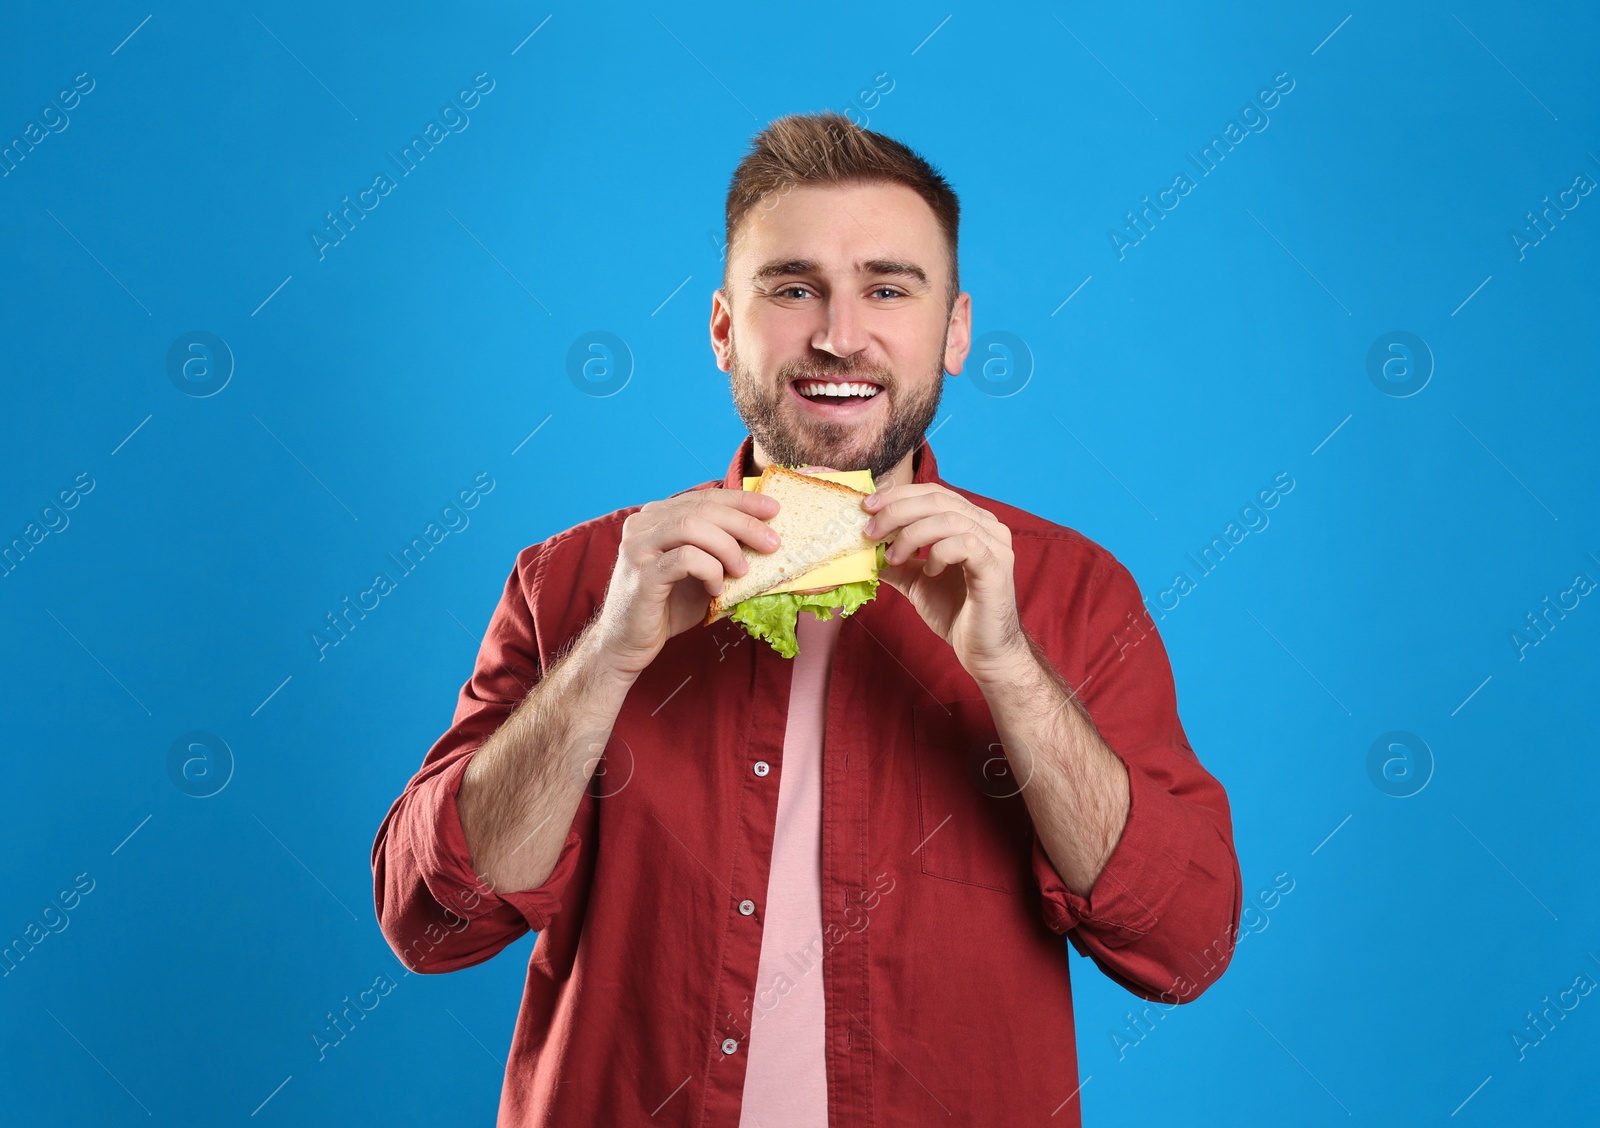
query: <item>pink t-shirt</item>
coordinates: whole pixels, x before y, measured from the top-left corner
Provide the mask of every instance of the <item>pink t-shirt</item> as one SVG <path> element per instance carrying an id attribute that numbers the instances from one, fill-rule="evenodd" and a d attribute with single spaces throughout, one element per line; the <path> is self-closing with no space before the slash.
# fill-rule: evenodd
<path id="1" fill-rule="evenodd" d="M 777 813 L 757 979 L 757 993 L 753 1004 L 740 1128 L 821 1128 L 828 1123 L 825 1059 L 821 900 L 821 813 L 823 750 L 829 672 L 842 616 L 823 621 L 803 610 L 797 620 L 798 653 L 793 660 L 792 680 L 781 765 Z"/>

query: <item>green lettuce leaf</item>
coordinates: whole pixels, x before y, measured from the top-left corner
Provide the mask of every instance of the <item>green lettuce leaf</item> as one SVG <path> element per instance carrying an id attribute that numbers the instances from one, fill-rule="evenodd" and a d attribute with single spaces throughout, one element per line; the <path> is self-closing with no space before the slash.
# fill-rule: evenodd
<path id="1" fill-rule="evenodd" d="M 842 617 L 847 617 L 876 596 L 879 580 L 875 576 L 869 579 L 840 585 L 826 592 L 803 594 L 788 592 L 755 596 L 736 604 L 730 612 L 730 617 L 741 624 L 756 639 L 767 641 L 784 658 L 794 658 L 798 652 L 796 629 L 800 609 L 809 610 L 816 619 L 830 620 L 836 608 Z M 876 567 L 881 569 L 885 565 L 884 543 L 878 543 Z"/>

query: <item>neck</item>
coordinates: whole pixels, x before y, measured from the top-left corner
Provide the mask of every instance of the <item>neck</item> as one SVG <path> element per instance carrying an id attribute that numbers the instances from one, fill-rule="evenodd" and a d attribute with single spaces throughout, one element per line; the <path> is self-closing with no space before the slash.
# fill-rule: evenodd
<path id="1" fill-rule="evenodd" d="M 915 448 L 909 452 L 886 474 L 874 477 L 874 486 L 876 490 L 882 490 L 894 485 L 910 484 L 914 478 L 913 462 L 916 452 Z M 758 442 L 752 441 L 751 459 L 752 463 L 751 474 L 757 475 L 764 471 L 773 462 Z M 837 467 L 833 469 L 855 469 L 850 467 Z"/>

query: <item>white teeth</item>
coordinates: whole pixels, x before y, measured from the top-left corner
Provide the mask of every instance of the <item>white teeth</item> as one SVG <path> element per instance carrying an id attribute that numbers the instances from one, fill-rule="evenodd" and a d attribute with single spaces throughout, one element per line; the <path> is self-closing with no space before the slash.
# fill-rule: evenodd
<path id="1" fill-rule="evenodd" d="M 871 398 L 877 394 L 880 389 L 873 385 L 862 383 L 844 383 L 806 382 L 797 384 L 797 390 L 804 395 L 823 395 L 840 398 L 852 396 L 864 398 Z"/>

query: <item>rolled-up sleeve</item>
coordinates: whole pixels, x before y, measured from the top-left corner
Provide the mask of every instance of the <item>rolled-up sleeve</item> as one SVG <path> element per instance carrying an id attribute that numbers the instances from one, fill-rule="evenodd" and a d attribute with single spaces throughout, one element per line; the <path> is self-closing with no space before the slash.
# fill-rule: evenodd
<path id="1" fill-rule="evenodd" d="M 1034 833 L 1031 866 L 1039 888 L 1044 922 L 1123 987 L 1144 998 L 1186 1002 L 1196 997 L 1225 970 L 1231 956 L 1242 904 L 1242 885 L 1233 842 L 1230 807 L 1224 788 L 1198 761 L 1179 720 L 1169 658 L 1130 573 L 1107 554 L 1089 584 L 1084 637 L 1087 660 L 1078 693 L 1101 736 L 1127 768 L 1130 803 L 1124 830 L 1086 897 L 1068 889 Z"/>
<path id="2" fill-rule="evenodd" d="M 542 931 L 561 909 L 561 899 L 574 878 L 592 800 L 584 796 L 550 876 L 538 887 L 522 891 L 498 892 L 474 870 L 457 808 L 458 791 L 472 755 L 516 708 L 541 677 L 541 664 L 528 591 L 537 576 L 538 546 L 520 553 L 482 642 L 471 678 L 462 686 L 452 724 L 427 753 L 422 765 L 390 808 L 377 833 L 372 852 L 375 903 L 380 929 L 404 965 L 416 972 L 446 972 L 483 962 L 529 931 Z"/>

